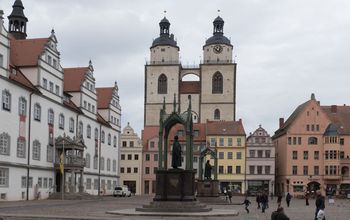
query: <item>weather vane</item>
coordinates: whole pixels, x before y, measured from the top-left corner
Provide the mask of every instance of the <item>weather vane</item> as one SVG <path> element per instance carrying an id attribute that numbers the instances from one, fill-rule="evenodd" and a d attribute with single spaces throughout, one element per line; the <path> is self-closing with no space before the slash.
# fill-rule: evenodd
<path id="1" fill-rule="evenodd" d="M 165 9 L 164 12 L 164 18 L 166 15 L 167 11 Z"/>
<path id="2" fill-rule="evenodd" d="M 218 14 L 220 14 L 220 9 L 217 10 Z"/>

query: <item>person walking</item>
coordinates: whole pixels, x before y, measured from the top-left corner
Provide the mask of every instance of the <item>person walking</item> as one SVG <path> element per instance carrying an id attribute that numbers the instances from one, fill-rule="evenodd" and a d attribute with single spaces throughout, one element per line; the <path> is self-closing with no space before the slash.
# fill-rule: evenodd
<path id="1" fill-rule="evenodd" d="M 232 203 L 232 191 L 229 189 L 227 193 L 228 193 L 229 202 Z"/>
<path id="2" fill-rule="evenodd" d="M 315 207 L 316 205 L 315 218 L 313 219 L 318 220 L 318 213 L 321 209 L 324 210 L 325 208 L 325 198 L 321 193 L 319 190 L 316 192 L 316 196 Z"/>
<path id="3" fill-rule="evenodd" d="M 251 203 L 246 196 L 245 199 L 243 203 L 241 203 L 245 205 L 245 209 L 248 214 L 250 212 L 248 208 Z"/>
<path id="4" fill-rule="evenodd" d="M 256 197 L 256 201 L 258 205 L 257 208 L 258 209 L 260 209 L 261 197 L 260 193 L 258 193 Z"/>
<path id="5" fill-rule="evenodd" d="M 262 214 L 263 213 L 264 213 L 266 208 L 267 208 L 268 197 L 267 194 L 263 193 L 261 197 L 261 201 L 260 199 L 261 203 Z"/>
<path id="6" fill-rule="evenodd" d="M 321 209 L 318 211 L 316 218 L 317 216 L 317 220 L 325 220 L 326 218 L 325 217 L 325 213 L 323 208 L 319 208 Z"/>
<path id="7" fill-rule="evenodd" d="M 306 191 L 305 194 L 305 198 L 306 206 L 309 206 L 309 191 Z"/>
<path id="8" fill-rule="evenodd" d="M 277 203 L 279 208 L 281 205 L 282 197 L 281 193 L 279 193 L 277 199 Z"/>
<path id="9" fill-rule="evenodd" d="M 270 218 L 273 220 L 290 220 L 290 218 L 284 213 L 284 209 L 283 207 L 279 207 L 277 210 L 277 214 L 276 214 L 274 219 Z"/>
<path id="10" fill-rule="evenodd" d="M 290 202 L 292 197 L 289 192 L 288 192 L 286 196 L 286 200 L 287 206 L 288 208 L 290 206 Z"/>

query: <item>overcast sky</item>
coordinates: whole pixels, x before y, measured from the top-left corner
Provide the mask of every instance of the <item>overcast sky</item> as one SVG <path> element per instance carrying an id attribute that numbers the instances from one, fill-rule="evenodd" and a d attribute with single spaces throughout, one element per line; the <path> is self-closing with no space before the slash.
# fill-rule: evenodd
<path id="1" fill-rule="evenodd" d="M 272 135 L 278 127 L 278 119 L 282 117 L 287 118 L 298 105 L 310 99 L 311 93 L 315 93 L 317 99 L 324 105 L 339 104 L 350 104 L 350 1 L 330 0 L 230 0 L 224 1 L 144 0 L 22 0 L 25 8 L 25 14 L 28 18 L 27 30 L 28 38 L 48 37 L 52 28 L 55 29 L 61 55 L 61 63 L 63 67 L 87 66 L 90 58 L 93 62 L 97 87 L 113 86 L 113 81 L 118 81 L 122 112 L 122 127 L 129 121 L 139 135 L 143 125 L 144 85 L 144 64 L 149 58 L 149 49 L 153 39 L 159 35 L 159 22 L 164 16 L 164 9 L 171 24 L 170 31 L 174 34 L 180 50 L 182 64 L 198 64 L 202 53 L 202 48 L 206 39 L 212 35 L 212 22 L 218 14 L 225 20 L 224 34 L 231 39 L 237 64 L 237 119 L 242 118 L 246 133 L 253 132 L 260 124 Z M 6 17 L 11 13 L 14 0 L 0 0 L 0 9 L 4 10 Z"/>

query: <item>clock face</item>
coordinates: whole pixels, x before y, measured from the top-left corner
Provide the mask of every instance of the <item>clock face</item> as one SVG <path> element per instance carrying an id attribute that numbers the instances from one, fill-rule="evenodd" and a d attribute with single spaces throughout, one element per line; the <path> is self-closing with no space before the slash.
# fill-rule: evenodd
<path id="1" fill-rule="evenodd" d="M 220 45 L 215 45 L 213 49 L 214 51 L 214 53 L 218 54 L 222 52 L 223 50 L 222 46 Z"/>

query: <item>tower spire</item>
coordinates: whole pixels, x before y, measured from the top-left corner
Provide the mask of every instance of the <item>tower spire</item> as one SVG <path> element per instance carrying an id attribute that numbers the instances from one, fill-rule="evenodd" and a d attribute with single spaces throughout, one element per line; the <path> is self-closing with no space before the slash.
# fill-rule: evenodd
<path id="1" fill-rule="evenodd" d="M 23 11 L 24 9 L 24 7 L 21 0 L 16 0 L 13 5 L 12 8 L 13 8 L 12 13 L 8 16 L 9 22 L 9 33 L 10 33 L 17 39 L 26 39 L 27 36 L 26 31 L 26 25 L 28 21 L 27 17 L 25 16 Z"/>

